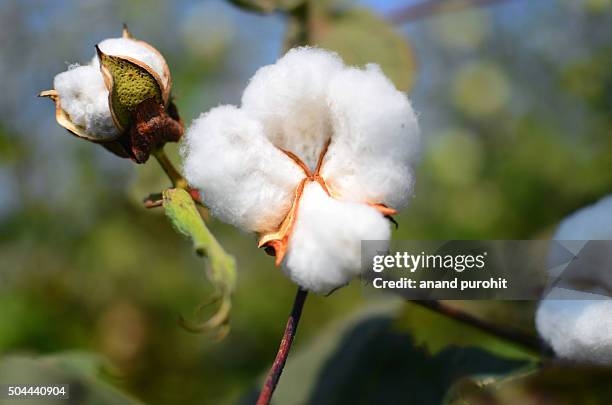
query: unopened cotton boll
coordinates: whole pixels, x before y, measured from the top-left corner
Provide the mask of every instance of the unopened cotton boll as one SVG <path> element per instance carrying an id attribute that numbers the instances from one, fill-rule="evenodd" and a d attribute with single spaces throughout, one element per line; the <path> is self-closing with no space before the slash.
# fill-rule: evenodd
<path id="1" fill-rule="evenodd" d="M 612 301 L 609 297 L 558 288 L 554 288 L 547 298 L 541 301 L 536 314 L 536 325 L 539 333 L 551 346 L 558 356 L 575 361 L 600 364 L 612 364 Z M 612 196 L 608 196 L 591 206 L 582 209 L 571 215 L 561 223 L 555 235 L 555 240 L 576 240 L 580 241 L 612 239 Z M 568 249 L 572 250 L 574 254 L 578 254 L 581 247 L 575 244 L 568 244 Z"/>
<path id="2" fill-rule="evenodd" d="M 283 265 L 284 272 L 297 284 L 312 291 L 325 294 L 347 283 L 361 272 L 361 240 L 388 240 L 390 236 L 390 227 L 387 219 L 375 209 L 364 204 L 340 202 L 327 195 L 319 183 L 314 182 L 306 185 L 300 203 L 294 232 L 289 243 L 289 250 Z"/>
<path id="3" fill-rule="evenodd" d="M 259 69 L 245 90 L 240 107 L 228 106 L 217 107 L 194 122 L 187 133 L 183 150 L 185 174 L 189 183 L 200 190 L 204 202 L 211 207 L 211 213 L 226 222 L 260 234 L 259 246 L 276 255 L 276 262 L 295 283 L 308 290 L 325 294 L 348 283 L 361 271 L 361 240 L 388 240 L 391 236 L 389 222 L 385 217 L 406 204 L 414 184 L 413 165 L 418 155 L 419 137 L 416 116 L 407 97 L 396 89 L 376 65 L 360 69 L 345 66 L 337 54 L 316 48 L 303 47 L 291 50 L 276 63 Z"/>
<path id="4" fill-rule="evenodd" d="M 105 86 L 103 78 L 98 67 L 87 66 L 72 66 L 65 72 L 55 75 L 54 86 L 61 100 L 61 106 L 69 115 L 73 123 L 85 129 L 87 133 L 99 139 L 103 139 L 118 135 L 118 131 L 113 123 L 108 104 L 108 91 Z"/>
<path id="5" fill-rule="evenodd" d="M 55 105 L 55 117 L 58 124 L 76 137 L 102 145 L 105 149 L 122 158 L 128 158 L 139 164 L 144 163 L 167 142 L 179 142 L 184 132 L 184 126 L 171 96 L 172 83 L 169 69 L 162 55 L 148 43 L 134 38 L 125 26 L 121 38 L 107 39 L 96 45 L 96 54 L 86 66 L 72 65 L 66 71 L 55 76 L 53 89 L 40 92 L 38 96 L 51 98 Z"/>
<path id="6" fill-rule="evenodd" d="M 54 95 L 50 92 L 44 92 L 44 95 L 54 97 L 61 108 L 68 116 L 71 125 L 62 125 L 77 135 L 91 140 L 104 142 L 113 140 L 121 135 L 116 123 L 113 119 L 109 104 L 109 91 L 101 70 L 100 62 L 96 54 L 87 66 L 71 65 L 68 70 L 57 75 L 54 79 Z M 156 78 L 164 98 L 163 102 L 167 102 L 171 86 L 171 80 L 168 67 L 162 55 L 154 48 L 146 43 L 132 38 L 128 32 L 124 31 L 125 37 L 107 39 L 97 44 L 100 51 L 107 55 L 123 58 L 135 63 Z"/>

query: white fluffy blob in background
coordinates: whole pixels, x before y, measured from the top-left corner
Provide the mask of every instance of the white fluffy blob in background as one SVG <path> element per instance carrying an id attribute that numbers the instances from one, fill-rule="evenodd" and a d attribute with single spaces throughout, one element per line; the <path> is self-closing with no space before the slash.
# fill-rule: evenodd
<path id="1" fill-rule="evenodd" d="M 81 66 L 77 65 L 71 65 L 68 70 L 55 76 L 54 81 L 54 88 L 58 93 L 62 109 L 68 114 L 72 122 L 84 129 L 87 134 L 96 139 L 102 140 L 111 139 L 119 135 L 118 131 L 113 123 L 108 104 L 108 91 L 105 86 L 96 55 L 89 64 Z M 170 80 L 164 72 L 165 61 L 158 53 L 142 43 L 128 38 L 111 38 L 103 41 L 98 45 L 102 51 L 110 55 L 127 56 L 147 64 L 164 80 Z"/>
<path id="2" fill-rule="evenodd" d="M 580 362 L 603 364 L 612 364 L 612 301 L 609 297 L 555 288 L 546 300 L 541 301 L 536 316 L 536 325 L 539 333 L 552 347 L 558 356 Z M 591 206 L 582 209 L 571 215 L 561 223 L 555 235 L 555 240 L 605 240 L 612 239 L 612 196 L 608 196 Z M 572 253 L 577 254 L 583 244 L 564 244 Z"/>

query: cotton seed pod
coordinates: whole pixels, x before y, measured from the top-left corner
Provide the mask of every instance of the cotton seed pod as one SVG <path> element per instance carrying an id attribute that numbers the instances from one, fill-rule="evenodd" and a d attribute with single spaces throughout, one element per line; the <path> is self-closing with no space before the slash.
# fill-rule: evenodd
<path id="1" fill-rule="evenodd" d="M 552 348 L 559 357 L 576 362 L 606 365 L 612 365 L 612 300 L 608 294 L 598 294 L 559 287 L 553 287 L 539 304 L 536 314 L 536 326 L 540 335 Z M 590 240 L 612 240 L 612 194 L 589 206 L 585 207 L 570 215 L 561 222 L 555 234 L 554 238 L 573 254 L 579 257 L 586 242 Z M 597 280 L 597 272 L 584 279 L 589 281 L 590 285 L 605 287 L 603 280 Z M 605 262 L 601 262 L 603 274 L 608 270 Z"/>
<path id="2" fill-rule="evenodd" d="M 394 86 L 377 65 L 367 65 L 364 69 L 347 66 L 337 54 L 323 49 L 305 47 L 291 50 L 274 64 L 259 68 L 244 91 L 240 106 L 218 106 L 196 119 L 186 133 L 183 151 L 185 176 L 191 186 L 200 190 L 203 202 L 217 218 L 260 236 L 258 246 L 277 257 L 275 263 L 301 288 L 326 295 L 348 283 L 361 272 L 361 240 L 388 241 L 391 235 L 389 217 L 407 204 L 413 192 L 414 166 L 418 159 L 420 133 L 416 115 L 408 98 Z"/>
<path id="3" fill-rule="evenodd" d="M 168 66 L 162 55 L 148 43 L 135 39 L 125 27 L 122 37 L 107 39 L 96 45 L 97 54 L 88 65 L 71 65 L 68 70 L 57 75 L 54 80 L 54 89 L 41 92 L 40 96 L 52 98 L 56 105 L 56 119 L 59 124 L 77 137 L 100 144 L 112 152 L 122 157 L 128 157 L 139 163 L 145 162 L 152 151 L 167 142 L 177 142 L 183 134 L 183 125 L 171 100 L 171 78 Z"/>

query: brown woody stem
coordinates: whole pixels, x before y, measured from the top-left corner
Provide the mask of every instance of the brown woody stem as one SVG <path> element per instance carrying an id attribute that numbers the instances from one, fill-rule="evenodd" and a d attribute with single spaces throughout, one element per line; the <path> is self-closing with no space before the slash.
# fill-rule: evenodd
<path id="1" fill-rule="evenodd" d="M 388 14 L 387 20 L 395 24 L 403 24 L 408 22 L 430 17 L 435 15 L 461 11 L 467 8 L 476 7 L 481 7 L 499 4 L 507 2 L 512 0 L 450 0 L 443 2 L 436 0 L 426 0 L 419 3 L 407 5 Z"/>
<path id="2" fill-rule="evenodd" d="M 153 154 L 160 165 L 171 181 L 174 187 L 179 188 L 187 189 L 188 187 L 187 182 L 175 167 L 165 153 L 162 146 L 162 148 L 154 149 Z"/>
<path id="3" fill-rule="evenodd" d="M 265 405 L 269 404 L 273 393 L 278 383 L 284 367 L 295 336 L 302 311 L 307 295 L 307 291 L 299 287 L 294 300 L 292 311 L 289 316 L 281 342 L 274 362 L 268 374 L 264 385 L 257 401 L 257 405 Z"/>
<path id="4" fill-rule="evenodd" d="M 490 323 L 471 314 L 465 312 L 457 308 L 436 300 L 411 300 L 410 302 L 471 326 L 504 340 L 512 342 L 521 346 L 531 351 L 539 353 L 546 352 L 549 350 L 537 337 L 523 332 L 516 329 Z"/>

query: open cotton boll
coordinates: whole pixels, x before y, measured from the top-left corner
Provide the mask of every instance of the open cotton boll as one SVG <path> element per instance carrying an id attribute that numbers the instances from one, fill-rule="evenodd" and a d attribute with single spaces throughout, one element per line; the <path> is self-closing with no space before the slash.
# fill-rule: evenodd
<path id="1" fill-rule="evenodd" d="M 408 99 L 404 94 L 398 91 L 377 65 L 368 65 L 365 70 L 353 68 L 347 69 L 334 77 L 329 87 L 329 98 L 334 136 L 324 162 L 322 174 L 332 189 L 344 200 L 382 203 L 397 210 L 405 206 L 412 192 L 414 177 L 412 166 L 418 158 L 419 142 L 419 131 L 416 116 Z"/>
<path id="2" fill-rule="evenodd" d="M 240 108 L 229 106 L 218 107 L 197 119 L 187 133 L 183 152 L 186 176 L 190 184 L 201 190 L 203 201 L 219 219 L 247 230 L 260 232 L 258 246 L 276 254 L 276 264 L 282 264 L 284 272 L 301 287 L 319 293 L 327 293 L 346 284 L 361 271 L 361 240 L 390 240 L 390 225 L 381 212 L 390 213 L 382 204 L 397 209 L 405 205 L 411 193 L 414 180 L 412 166 L 417 156 L 418 128 L 415 115 L 407 98 L 394 87 L 377 66 L 371 64 L 365 70 L 347 67 L 336 54 L 322 49 L 305 47 L 291 50 L 276 63 L 259 69 L 245 90 Z"/>
<path id="3" fill-rule="evenodd" d="M 118 131 L 114 125 L 108 105 L 108 91 L 105 86 L 103 78 L 98 68 L 88 66 L 72 66 L 66 71 L 54 76 L 54 87 L 61 101 L 61 107 L 70 117 L 73 123 L 81 127 L 91 136 L 101 140 L 112 138 L 118 135 Z"/>
<path id="4" fill-rule="evenodd" d="M 601 296 L 599 300 L 589 300 L 584 298 L 592 297 L 592 294 L 582 293 L 581 299 L 571 300 L 548 299 L 541 302 L 536 315 L 536 325 L 540 334 L 551 346 L 558 356 L 576 361 L 599 364 L 612 364 L 612 301 L 607 297 Z"/>
<path id="5" fill-rule="evenodd" d="M 168 85 L 170 79 L 166 68 L 167 64 L 162 55 L 144 42 L 128 38 L 109 38 L 97 44 L 101 51 L 108 55 L 119 56 L 127 56 L 145 64 L 151 68 L 160 78 L 165 85 Z M 92 61 L 94 66 L 98 66 L 99 63 L 96 55 Z"/>
<path id="6" fill-rule="evenodd" d="M 341 202 L 329 197 L 317 182 L 309 182 L 305 187 L 300 203 L 296 222 L 289 242 L 288 251 L 283 263 L 284 272 L 296 283 L 306 289 L 319 293 L 327 293 L 346 284 L 361 272 L 361 240 L 388 240 L 390 236 L 389 222 L 376 210 L 367 205 L 347 202 Z"/>
<path id="7" fill-rule="evenodd" d="M 243 111 L 233 106 L 220 106 L 196 119 L 186 133 L 182 152 L 184 160 L 184 172 L 189 183 L 201 191 L 203 201 L 219 219 L 248 231 L 265 232 L 275 230 L 287 213 L 293 200 L 295 189 L 303 175 L 300 169 L 285 155 L 271 144 L 263 133 L 261 124 L 251 118 Z"/>
<path id="8" fill-rule="evenodd" d="M 612 239 L 612 195 L 603 198 L 594 204 L 581 209 L 567 217 L 559 226 L 554 237 L 557 240 L 595 240 L 599 239 L 604 240 Z"/>
<path id="9" fill-rule="evenodd" d="M 332 77 L 343 69 L 343 64 L 340 58 L 334 53 L 320 49 L 303 47 L 291 50 L 276 63 L 259 69 L 251 80 L 242 97 L 242 107 L 263 124 L 265 134 L 275 146 L 293 152 L 304 161 L 311 170 L 315 169 L 320 152 L 331 135 L 331 124 L 327 99 L 329 83 Z"/>
<path id="10" fill-rule="evenodd" d="M 558 288 L 554 288 L 545 300 L 541 301 L 536 314 L 536 326 L 540 334 L 551 346 L 558 356 L 577 361 L 601 364 L 612 364 L 612 301 L 609 297 Z M 583 245 L 583 241 L 612 239 L 612 196 L 608 196 L 591 206 L 582 209 L 571 215 L 561 223 L 553 239 L 561 241 L 581 241 L 578 243 L 561 242 L 574 254 L 578 254 Z"/>

